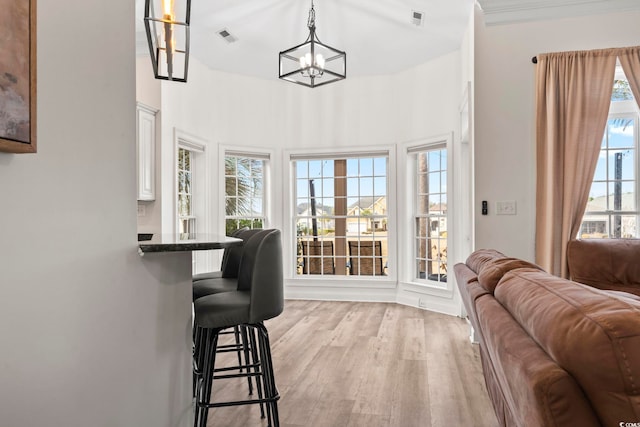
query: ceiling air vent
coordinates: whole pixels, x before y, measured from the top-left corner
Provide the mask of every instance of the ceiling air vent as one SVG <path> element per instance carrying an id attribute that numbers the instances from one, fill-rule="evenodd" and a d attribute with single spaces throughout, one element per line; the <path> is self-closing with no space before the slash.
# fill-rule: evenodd
<path id="1" fill-rule="evenodd" d="M 424 12 L 417 11 L 413 10 L 415 11 L 412 11 L 412 17 L 411 21 L 414 25 L 419 26 L 423 26 L 424 22 Z"/>
<path id="2" fill-rule="evenodd" d="M 229 43 L 233 43 L 237 41 L 237 38 L 230 33 L 227 29 L 223 29 L 219 31 L 218 30 L 218 35 L 220 35 L 223 39 Z"/>

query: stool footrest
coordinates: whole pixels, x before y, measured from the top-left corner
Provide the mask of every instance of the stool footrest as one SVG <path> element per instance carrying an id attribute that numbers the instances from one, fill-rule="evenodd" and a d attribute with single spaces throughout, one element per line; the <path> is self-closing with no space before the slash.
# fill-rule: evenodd
<path id="1" fill-rule="evenodd" d="M 215 372 L 223 372 L 228 371 L 239 370 L 241 371 L 246 368 L 253 368 L 254 370 L 259 368 L 261 364 L 257 363 L 253 363 L 255 364 L 250 364 L 233 366 L 220 368 L 216 368 L 212 371 Z M 261 375 L 261 372 L 256 373 Z"/>
<path id="2" fill-rule="evenodd" d="M 274 396 L 269 398 L 256 399 L 252 399 L 236 401 L 222 402 L 203 403 L 199 404 L 200 407 L 205 408 L 224 407 L 244 405 L 249 404 L 253 404 L 270 403 L 278 401 L 280 397 L 279 393 Z"/>

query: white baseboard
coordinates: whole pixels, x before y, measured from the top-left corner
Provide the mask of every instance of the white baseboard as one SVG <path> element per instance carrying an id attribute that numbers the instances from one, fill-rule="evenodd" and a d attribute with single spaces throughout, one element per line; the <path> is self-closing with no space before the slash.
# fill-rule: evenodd
<path id="1" fill-rule="evenodd" d="M 455 295 L 451 297 L 439 297 L 432 295 L 422 294 L 397 288 L 393 286 L 365 286 L 361 284 L 357 286 L 340 286 L 305 283 L 299 284 L 288 282 L 285 286 L 285 299 L 300 299 L 334 301 L 380 302 L 395 303 L 449 315 L 461 317 L 462 311 L 460 301 Z"/>

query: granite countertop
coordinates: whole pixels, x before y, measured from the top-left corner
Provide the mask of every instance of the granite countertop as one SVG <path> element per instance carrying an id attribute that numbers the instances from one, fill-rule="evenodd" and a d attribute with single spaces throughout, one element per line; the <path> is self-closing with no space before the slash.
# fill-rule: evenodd
<path id="1" fill-rule="evenodd" d="M 181 236 L 176 234 L 154 234 L 150 240 L 145 240 L 139 241 L 139 252 L 142 254 L 154 252 L 194 251 L 199 250 L 223 249 L 231 246 L 240 245 L 244 242 L 240 239 L 214 234 L 190 234 L 187 239 L 180 239 Z"/>

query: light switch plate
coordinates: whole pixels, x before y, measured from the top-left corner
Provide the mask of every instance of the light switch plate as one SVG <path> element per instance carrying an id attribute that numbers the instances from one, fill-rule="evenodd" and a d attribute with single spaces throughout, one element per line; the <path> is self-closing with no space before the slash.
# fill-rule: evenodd
<path id="1" fill-rule="evenodd" d="M 508 201 L 502 201 L 496 202 L 496 214 L 499 215 L 516 215 L 516 202 L 515 200 L 512 200 Z"/>

